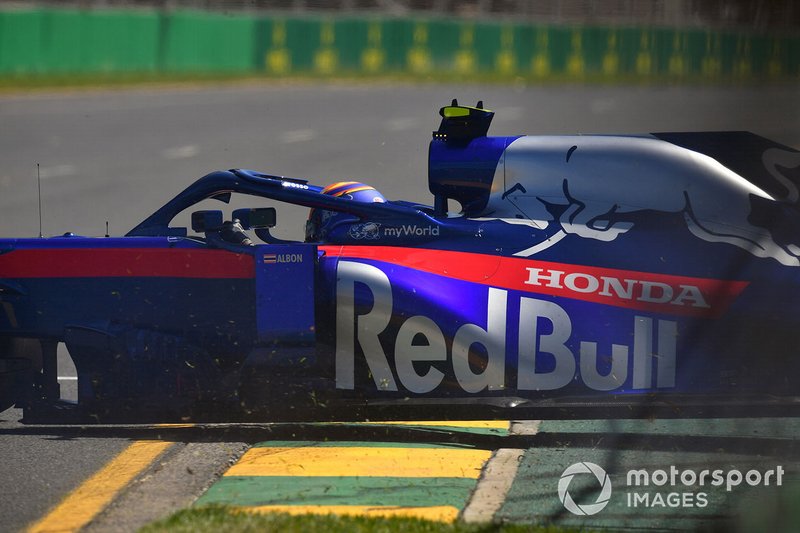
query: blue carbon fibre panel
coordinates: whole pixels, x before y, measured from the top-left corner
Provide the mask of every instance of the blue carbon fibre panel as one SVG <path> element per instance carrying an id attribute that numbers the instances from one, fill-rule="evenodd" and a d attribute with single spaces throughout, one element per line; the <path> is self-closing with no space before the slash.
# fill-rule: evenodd
<path id="1" fill-rule="evenodd" d="M 437 139 L 432 140 L 429 146 L 429 189 L 436 196 L 442 196 L 460 201 L 466 213 L 477 213 L 486 205 L 498 163 L 506 147 L 520 136 L 514 137 L 480 137 L 472 140 L 467 145 L 452 143 Z"/>
<path id="2" fill-rule="evenodd" d="M 10 324 L 7 313 L 0 313 L 0 329 L 20 335 L 30 334 L 61 339 L 67 326 L 100 326 L 113 323 L 158 330 L 185 335 L 196 343 L 225 343 L 237 338 L 239 343 L 252 342 L 255 330 L 254 279 L 128 278 L 39 278 L 18 280 L 19 285 L 25 288 L 27 295 L 7 296 L 2 300 L 14 306 L 15 325 Z"/>
<path id="3" fill-rule="evenodd" d="M 317 246 L 305 244 L 288 245 L 257 246 L 255 250 L 256 258 L 256 302 L 258 337 L 260 341 L 299 343 L 313 343 L 315 336 L 315 262 L 317 258 Z"/>

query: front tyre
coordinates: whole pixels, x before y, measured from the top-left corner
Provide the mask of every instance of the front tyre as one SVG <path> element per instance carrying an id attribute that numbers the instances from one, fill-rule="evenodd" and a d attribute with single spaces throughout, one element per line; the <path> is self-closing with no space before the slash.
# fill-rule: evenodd
<path id="1" fill-rule="evenodd" d="M 24 401 L 32 387 L 35 374 L 42 370 L 42 350 L 39 339 L 20 338 L 0 338 L 0 413 Z"/>

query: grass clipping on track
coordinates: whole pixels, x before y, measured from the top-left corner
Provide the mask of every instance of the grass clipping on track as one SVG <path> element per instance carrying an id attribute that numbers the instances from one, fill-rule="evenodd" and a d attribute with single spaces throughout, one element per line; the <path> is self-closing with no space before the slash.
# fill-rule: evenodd
<path id="1" fill-rule="evenodd" d="M 551 533 L 571 531 L 562 528 L 529 526 L 514 524 L 468 524 L 457 522 L 452 524 L 437 522 L 414 518 L 379 518 L 356 516 L 312 515 L 293 515 L 278 513 L 257 514 L 238 511 L 234 508 L 222 506 L 204 506 L 180 511 L 167 518 L 149 525 L 141 529 L 139 533 L 182 532 L 256 532 L 275 531 L 290 533 L 322 532 L 331 533 L 491 533 L 519 533 L 526 532 Z"/>

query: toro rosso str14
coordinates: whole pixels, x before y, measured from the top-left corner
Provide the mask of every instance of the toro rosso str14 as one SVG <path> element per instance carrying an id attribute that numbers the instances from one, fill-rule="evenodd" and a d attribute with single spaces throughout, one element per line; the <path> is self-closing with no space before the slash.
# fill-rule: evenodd
<path id="1" fill-rule="evenodd" d="M 90 238 L 75 236 L 0 240 L 0 409 L 23 406 L 25 420 L 233 420 L 402 418 L 736 416 L 797 414 L 800 367 L 800 152 L 747 132 L 663 133 L 632 136 L 486 136 L 493 112 L 455 103 L 440 110 L 442 121 L 429 146 L 429 184 L 433 206 L 387 200 L 370 185 L 345 181 L 322 187 L 300 180 L 238 169 L 214 172 L 197 181 L 122 237 Z M 284 241 L 270 234 L 277 215 L 270 202 L 290 203 L 309 211 L 305 241 Z M 233 193 L 251 196 L 258 207 L 233 211 L 202 210 L 191 212 L 192 231 L 170 225 L 176 216 L 208 198 L 228 201 Z M 56 348 L 64 343 L 78 371 L 77 402 L 62 402 L 57 381 Z"/>

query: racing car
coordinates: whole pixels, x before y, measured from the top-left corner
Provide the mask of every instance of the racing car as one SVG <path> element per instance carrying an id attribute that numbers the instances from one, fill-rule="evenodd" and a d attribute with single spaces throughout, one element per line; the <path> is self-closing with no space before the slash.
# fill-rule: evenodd
<path id="1" fill-rule="evenodd" d="M 25 421 L 318 420 L 489 418 L 654 417 L 796 415 L 800 393 L 800 152 L 749 132 L 671 132 L 633 135 L 487 136 L 493 113 L 482 105 L 464 106 L 455 101 L 440 109 L 441 121 L 428 146 L 430 205 L 389 200 L 371 185 L 347 180 L 319 187 L 309 181 L 243 169 L 215 171 L 199 179 L 122 237 L 63 236 L 0 240 L 0 408 L 23 407 Z M 308 211 L 304 240 L 290 241 L 274 236 L 280 202 Z M 61 400 L 55 361 L 62 342 L 77 368 L 77 403 Z M 253 207 L 228 212 L 196 208 L 207 198 L 228 202 L 233 194 L 250 197 Z M 181 213 L 190 213 L 191 228 L 172 225 Z"/>

